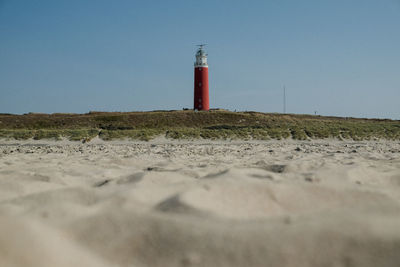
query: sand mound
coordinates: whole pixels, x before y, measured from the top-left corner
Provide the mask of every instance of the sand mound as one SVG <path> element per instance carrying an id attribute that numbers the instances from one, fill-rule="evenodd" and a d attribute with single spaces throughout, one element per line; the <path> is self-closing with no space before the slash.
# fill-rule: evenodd
<path id="1" fill-rule="evenodd" d="M 293 142 L 218 143 L 201 144 L 191 143 L 126 144 L 42 145 L 4 145 L 0 147 L 0 266 L 269 266 L 398 266 L 400 259 L 400 144 L 393 142 Z"/>

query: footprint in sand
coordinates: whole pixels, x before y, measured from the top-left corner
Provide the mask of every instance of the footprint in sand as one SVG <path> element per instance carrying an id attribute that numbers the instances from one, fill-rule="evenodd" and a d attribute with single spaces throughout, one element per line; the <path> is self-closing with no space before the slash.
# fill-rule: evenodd
<path id="1" fill-rule="evenodd" d="M 264 161 L 258 161 L 255 165 L 258 167 L 271 172 L 276 173 L 283 173 L 285 170 L 287 166 L 282 164 L 268 164 Z"/>
<path id="2" fill-rule="evenodd" d="M 193 207 L 186 204 L 181 201 L 179 195 L 175 195 L 171 197 L 170 197 L 156 205 L 155 209 L 162 212 L 172 213 L 191 214 L 200 214 L 201 212 Z"/>
<path id="3" fill-rule="evenodd" d="M 117 180 L 117 184 L 137 183 L 138 182 L 142 180 L 145 175 L 145 173 L 143 172 L 139 172 L 128 176 L 121 178 Z"/>

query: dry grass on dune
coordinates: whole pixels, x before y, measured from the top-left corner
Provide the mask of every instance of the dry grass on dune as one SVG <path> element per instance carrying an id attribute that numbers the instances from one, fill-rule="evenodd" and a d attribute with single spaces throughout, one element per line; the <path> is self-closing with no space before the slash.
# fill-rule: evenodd
<path id="1" fill-rule="evenodd" d="M 92 112 L 85 114 L 39 114 L 33 113 L 22 115 L 0 114 L 0 137 L 20 140 L 25 139 L 54 139 L 67 138 L 71 140 L 89 140 L 96 136 L 104 140 L 120 139 L 125 138 L 139 140 L 149 140 L 157 136 L 163 136 L 174 139 L 255 139 L 259 140 L 292 138 L 298 140 L 331 138 L 361 140 L 377 138 L 396 140 L 400 139 L 400 121 L 377 119 L 365 119 L 286 114 L 278 114 L 251 112 L 232 112 L 221 110 L 206 112 L 195 112 L 191 111 L 118 112 Z"/>

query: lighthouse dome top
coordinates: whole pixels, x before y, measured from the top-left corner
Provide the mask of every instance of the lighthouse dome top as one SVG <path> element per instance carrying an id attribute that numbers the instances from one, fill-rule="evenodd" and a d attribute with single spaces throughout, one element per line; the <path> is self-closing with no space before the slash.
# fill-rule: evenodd
<path id="1" fill-rule="evenodd" d="M 206 52 L 205 51 L 202 47 L 200 47 L 197 52 L 196 55 L 197 56 L 207 56 Z"/>

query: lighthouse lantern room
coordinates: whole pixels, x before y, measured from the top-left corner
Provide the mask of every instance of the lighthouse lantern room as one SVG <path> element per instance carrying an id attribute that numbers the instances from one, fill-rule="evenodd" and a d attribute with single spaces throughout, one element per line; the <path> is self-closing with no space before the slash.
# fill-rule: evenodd
<path id="1" fill-rule="evenodd" d="M 194 64 L 194 110 L 209 110 L 209 91 L 208 72 L 207 55 L 204 49 L 204 44 L 198 45 L 199 47 L 196 53 L 196 60 Z"/>

